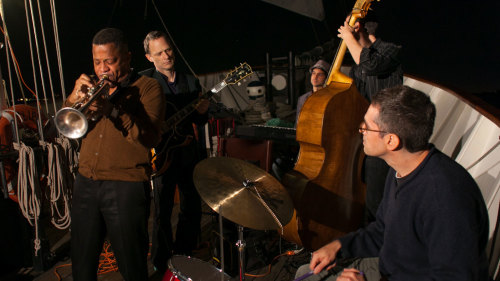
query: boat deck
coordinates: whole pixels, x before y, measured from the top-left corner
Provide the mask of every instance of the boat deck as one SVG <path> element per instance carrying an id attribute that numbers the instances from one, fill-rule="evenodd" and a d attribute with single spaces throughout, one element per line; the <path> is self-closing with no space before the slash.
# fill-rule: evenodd
<path id="1" fill-rule="evenodd" d="M 296 245 L 279 239 L 279 235 L 274 231 L 260 231 L 245 229 L 244 233 L 247 245 L 247 275 L 246 280 L 293 280 L 296 269 L 301 265 L 308 262 L 310 256 L 309 252 L 302 251 L 296 255 L 291 256 L 285 255 L 279 256 L 279 247 L 281 242 L 282 251 L 298 249 Z M 72 281 L 71 260 L 69 256 L 69 244 L 70 236 L 67 231 L 47 231 L 48 240 L 55 241 L 51 249 L 58 253 L 57 261 L 54 265 L 42 272 L 37 272 L 30 268 L 23 268 L 16 273 L 0 276 L 0 280 L 7 281 L 21 281 L 25 280 L 42 281 L 53 281 L 57 280 Z M 201 270 L 214 271 L 217 258 L 213 258 L 218 238 L 218 215 L 203 203 L 202 228 L 200 247 L 193 253 L 193 257 L 205 263 Z M 225 220 L 224 225 L 225 240 L 229 242 L 224 244 L 226 254 L 225 259 L 226 268 L 225 272 L 234 280 L 238 280 L 236 238 L 230 229 L 235 225 Z M 118 281 L 123 279 L 120 273 L 110 267 L 107 273 L 98 274 L 98 281 Z M 161 281 L 164 276 L 156 272 L 148 256 L 149 281 Z M 176 204 L 173 212 L 172 223 L 175 230 L 180 205 Z M 198 266 L 185 274 L 199 272 L 200 268 Z M 150 216 L 149 229 L 152 234 L 152 216 Z M 251 275 L 266 275 L 258 278 Z M 268 263 L 273 263 L 270 269 Z"/>

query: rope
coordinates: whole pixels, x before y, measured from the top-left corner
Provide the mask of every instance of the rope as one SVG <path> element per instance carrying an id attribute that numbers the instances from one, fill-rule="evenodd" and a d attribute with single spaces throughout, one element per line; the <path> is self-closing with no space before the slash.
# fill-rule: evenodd
<path id="1" fill-rule="evenodd" d="M 29 0 L 29 3 L 31 15 L 31 21 L 33 30 L 34 40 L 35 44 L 38 63 L 39 68 L 40 80 L 42 86 L 42 90 L 45 104 L 45 109 L 47 114 L 49 111 L 48 101 L 46 91 L 44 75 L 41 61 L 42 62 L 40 54 L 40 49 L 38 41 L 38 37 L 36 32 L 36 28 L 34 14 L 33 9 L 32 0 Z M 42 140 L 44 140 L 44 137 L 43 132 L 39 127 L 39 133 Z M 32 58 L 33 67 L 35 70 L 35 62 Z M 29 35 L 30 41 L 30 45 L 32 42 L 31 37 L 31 33 Z M 40 111 L 38 111 L 39 115 L 39 119 L 41 120 L 41 115 Z M 37 104 L 39 104 L 39 100 L 37 100 Z M 28 13 L 28 11 L 25 12 Z M 36 75 L 33 76 L 36 77 Z M 29 24 L 29 19 L 28 22 Z M 36 82 L 35 85 L 36 87 Z"/>
<path id="2" fill-rule="evenodd" d="M 35 256 L 38 256 L 38 251 L 41 247 L 38 228 L 38 220 L 40 213 L 40 199 L 36 192 L 35 187 L 37 183 L 35 160 L 33 148 L 27 146 L 23 143 L 19 142 L 20 143 L 13 143 L 14 149 L 19 150 L 19 166 L 18 177 L 17 194 L 21 211 L 23 215 L 28 221 L 31 226 L 35 225 L 35 239 L 34 244 Z"/>
<path id="3" fill-rule="evenodd" d="M 41 9 L 40 2 L 41 1 L 37 0 L 38 12 L 39 15 L 40 29 L 42 36 L 42 41 L 44 49 L 45 54 L 46 66 L 47 73 L 49 80 L 49 84 L 53 102 L 53 107 L 55 113 L 57 111 L 55 97 L 53 84 L 51 72 L 51 68 L 49 58 L 47 47 L 45 34 L 43 22 Z M 50 112 L 47 104 L 47 109 L 46 107 L 47 112 Z M 43 134 L 41 134 L 42 139 L 43 141 Z M 40 57 L 39 60 L 41 62 Z"/>
<path id="4" fill-rule="evenodd" d="M 54 0 L 50 0 L 51 10 L 52 19 L 53 23 L 54 35 L 56 49 L 58 64 L 59 73 L 63 100 L 66 100 L 66 94 L 65 90 L 63 73 L 61 55 L 58 30 L 57 23 L 57 18 Z"/>
<path id="5" fill-rule="evenodd" d="M 72 176 L 72 179 L 71 184 L 74 180 L 78 169 L 78 162 L 79 156 L 78 151 L 78 147 L 75 147 L 73 141 L 65 137 L 61 136 L 54 139 L 54 142 L 58 143 L 63 149 L 67 167 L 69 168 L 69 172 L 70 172 Z"/>
<path id="6" fill-rule="evenodd" d="M 11 93 L 13 104 L 15 104 L 14 93 L 12 79 L 11 67 L 10 64 L 9 55 L 10 37 L 7 30 L 5 19 L 4 15 L 3 2 L 1 2 L 0 11 L 1 17 L 2 15 L 3 26 L 5 41 L 9 43 L 5 45 L 7 62 L 9 77 L 10 86 L 11 90 Z M 19 134 L 17 130 L 15 131 L 16 139 L 19 140 Z M 14 118 L 15 127 L 17 128 L 17 120 L 18 119 Z"/>
<path id="7" fill-rule="evenodd" d="M 51 143 L 40 141 L 39 143 L 47 153 L 47 163 L 48 167 L 47 186 L 50 192 L 49 200 L 52 217 L 51 221 L 54 226 L 59 229 L 65 229 L 69 227 L 71 221 L 70 214 L 69 192 L 72 186 L 67 176 L 69 175 L 68 167 L 66 164 L 64 151 L 62 146 L 56 143 Z M 62 212 L 60 209 L 62 207 Z"/>

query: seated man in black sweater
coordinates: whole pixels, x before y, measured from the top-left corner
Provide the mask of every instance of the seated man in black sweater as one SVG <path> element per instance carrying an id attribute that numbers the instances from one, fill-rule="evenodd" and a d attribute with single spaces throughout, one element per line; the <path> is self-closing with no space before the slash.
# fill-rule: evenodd
<path id="1" fill-rule="evenodd" d="M 380 91 L 373 97 L 359 130 L 363 137 L 364 152 L 368 155 L 378 157 L 386 161 L 391 168 L 387 177 L 383 199 L 376 216 L 376 220 L 364 228 L 333 241 L 313 253 L 310 264 L 300 267 L 296 275 L 300 276 L 312 270 L 316 275 L 307 280 L 393 280 L 487 280 L 487 263 L 485 249 L 488 239 L 488 213 L 481 193 L 475 181 L 464 168 L 427 142 L 432 135 L 436 111 L 434 105 L 426 95 L 419 91 L 405 86 L 397 86 Z M 329 269 L 339 269 L 334 263 L 337 257 L 361 257 L 342 271 Z"/>

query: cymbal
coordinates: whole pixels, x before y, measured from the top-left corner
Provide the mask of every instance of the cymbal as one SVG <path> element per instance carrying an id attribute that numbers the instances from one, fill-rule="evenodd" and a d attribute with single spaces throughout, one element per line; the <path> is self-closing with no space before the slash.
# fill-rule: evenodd
<path id="1" fill-rule="evenodd" d="M 239 159 L 228 157 L 215 157 L 205 159 L 198 163 L 194 170 L 194 183 L 201 197 L 212 209 L 231 221 L 248 228 L 261 230 L 282 229 L 290 220 L 293 213 L 293 203 L 288 193 L 278 180 L 255 165 Z"/>

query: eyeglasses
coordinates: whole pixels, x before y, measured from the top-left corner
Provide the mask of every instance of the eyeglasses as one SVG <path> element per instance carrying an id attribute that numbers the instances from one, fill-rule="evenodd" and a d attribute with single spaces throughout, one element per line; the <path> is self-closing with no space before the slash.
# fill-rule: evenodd
<path id="1" fill-rule="evenodd" d="M 367 131 L 383 133 L 387 133 L 389 132 L 379 130 L 369 129 L 366 127 L 366 123 L 364 122 L 363 121 L 360 125 L 360 127 L 358 129 L 359 133 L 362 134 L 366 133 Z"/>

